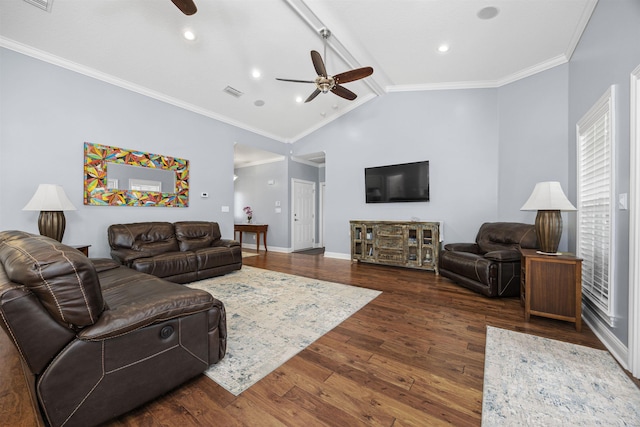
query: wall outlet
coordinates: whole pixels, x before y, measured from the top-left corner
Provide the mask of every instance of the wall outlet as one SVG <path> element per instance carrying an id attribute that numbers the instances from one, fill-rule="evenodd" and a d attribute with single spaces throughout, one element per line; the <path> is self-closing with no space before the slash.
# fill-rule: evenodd
<path id="1" fill-rule="evenodd" d="M 229 212 L 230 210 L 229 206 L 222 206 L 221 208 L 221 212 Z"/>
<path id="2" fill-rule="evenodd" d="M 207 198 L 209 197 L 208 192 L 202 192 L 201 195 L 202 198 Z"/>

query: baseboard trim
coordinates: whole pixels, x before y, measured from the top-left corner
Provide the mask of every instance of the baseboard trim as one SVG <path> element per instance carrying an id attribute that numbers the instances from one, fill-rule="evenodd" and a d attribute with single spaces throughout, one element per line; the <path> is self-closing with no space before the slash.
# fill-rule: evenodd
<path id="1" fill-rule="evenodd" d="M 351 260 L 351 255 L 349 254 L 340 253 L 330 252 L 325 251 L 324 256 L 324 257 L 331 258 L 347 260 Z"/>
<path id="2" fill-rule="evenodd" d="M 613 356 L 623 368 L 628 370 L 628 347 L 613 334 L 604 321 L 599 318 L 597 314 L 588 307 L 583 304 L 583 312 L 582 314 L 583 320 L 591 329 L 594 333 L 602 342 Z"/>

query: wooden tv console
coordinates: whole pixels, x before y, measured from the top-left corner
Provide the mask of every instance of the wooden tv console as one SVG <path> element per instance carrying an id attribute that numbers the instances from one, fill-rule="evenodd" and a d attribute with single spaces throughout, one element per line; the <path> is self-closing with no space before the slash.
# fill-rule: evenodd
<path id="1" fill-rule="evenodd" d="M 374 221 L 352 220 L 350 224 L 351 234 L 351 258 L 356 261 L 397 266 L 420 269 L 432 270 L 439 275 L 438 266 L 440 243 L 439 222 L 419 222 L 407 221 L 403 222 L 391 221 Z"/>

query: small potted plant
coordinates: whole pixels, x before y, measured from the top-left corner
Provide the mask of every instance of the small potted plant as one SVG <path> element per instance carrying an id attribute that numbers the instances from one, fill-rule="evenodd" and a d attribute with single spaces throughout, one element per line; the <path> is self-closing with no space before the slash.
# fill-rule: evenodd
<path id="1" fill-rule="evenodd" d="M 251 207 L 249 206 L 245 206 L 243 209 L 243 210 L 247 216 L 247 222 L 250 224 L 252 220 L 253 212 Z"/>

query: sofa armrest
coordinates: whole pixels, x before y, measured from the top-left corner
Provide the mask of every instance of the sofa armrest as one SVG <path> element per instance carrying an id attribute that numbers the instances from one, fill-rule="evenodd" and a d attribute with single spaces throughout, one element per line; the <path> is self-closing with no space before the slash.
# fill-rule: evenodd
<path id="1" fill-rule="evenodd" d="M 480 250 L 477 244 L 473 243 L 452 243 L 444 245 L 444 249 L 448 251 L 468 252 L 476 254 L 480 254 Z"/>
<path id="2" fill-rule="evenodd" d="M 521 260 L 521 255 L 519 251 L 513 250 L 498 250 L 496 251 L 486 252 L 488 253 L 484 254 L 485 258 L 495 261 L 500 262 L 513 262 Z"/>
<path id="3" fill-rule="evenodd" d="M 120 285 L 105 289 L 104 296 L 109 308 L 104 311 L 96 323 L 81 330 L 78 334 L 79 339 L 92 341 L 113 338 L 155 323 L 208 310 L 214 305 L 215 299 L 205 291 L 193 289 L 162 280 L 153 276 L 140 274 L 132 282 L 124 282 Z"/>
<path id="4" fill-rule="evenodd" d="M 238 241 L 229 239 L 219 239 L 211 243 L 212 248 L 213 247 L 225 247 L 230 248 L 236 246 L 240 246 L 240 244 Z"/>
<path id="5" fill-rule="evenodd" d="M 151 256 L 151 255 L 145 252 L 137 250 L 131 249 L 126 249 L 122 248 L 120 249 L 112 249 L 110 253 L 113 259 L 125 266 L 130 267 L 135 259 L 144 258 Z"/>

